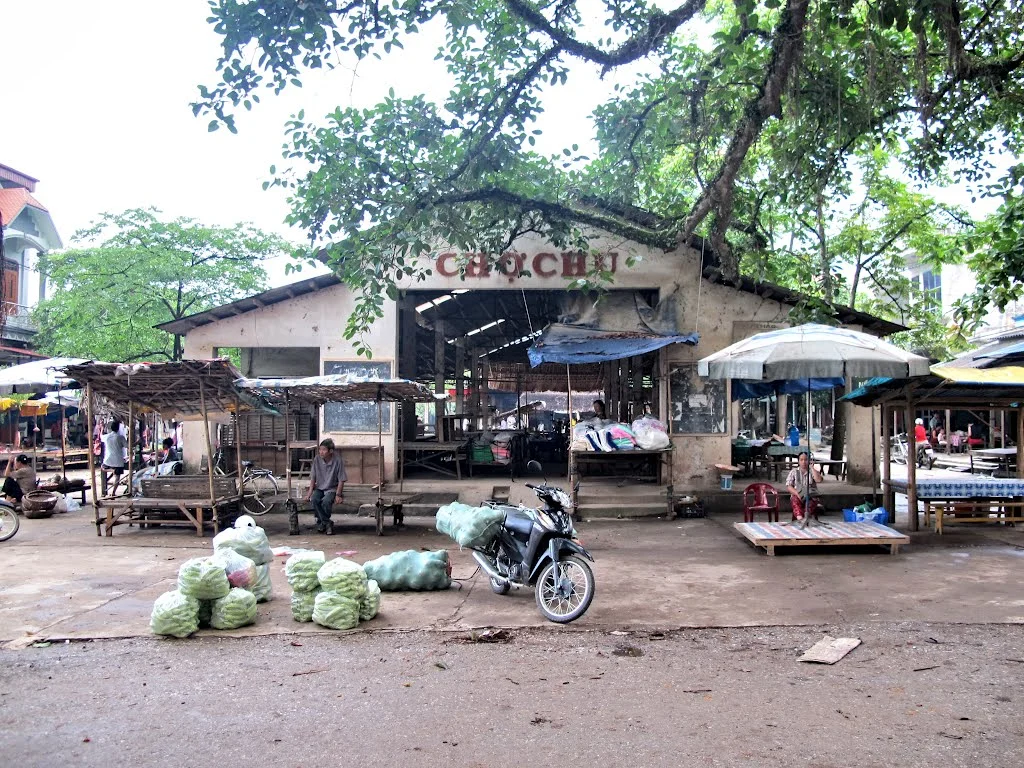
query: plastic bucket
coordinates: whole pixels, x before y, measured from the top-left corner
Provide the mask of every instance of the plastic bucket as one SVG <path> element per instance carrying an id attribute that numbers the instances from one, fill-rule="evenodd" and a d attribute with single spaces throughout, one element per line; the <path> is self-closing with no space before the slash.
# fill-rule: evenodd
<path id="1" fill-rule="evenodd" d="M 723 474 L 720 477 L 720 490 L 731 490 L 733 486 L 733 475 Z"/>

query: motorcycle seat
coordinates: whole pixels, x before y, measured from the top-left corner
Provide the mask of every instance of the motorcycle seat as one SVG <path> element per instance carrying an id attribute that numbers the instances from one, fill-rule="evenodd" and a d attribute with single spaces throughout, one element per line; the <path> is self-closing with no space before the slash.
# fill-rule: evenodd
<path id="1" fill-rule="evenodd" d="M 505 523 L 505 527 L 513 532 L 528 536 L 532 533 L 534 523 L 533 520 L 519 513 L 510 512 L 506 514 Z"/>

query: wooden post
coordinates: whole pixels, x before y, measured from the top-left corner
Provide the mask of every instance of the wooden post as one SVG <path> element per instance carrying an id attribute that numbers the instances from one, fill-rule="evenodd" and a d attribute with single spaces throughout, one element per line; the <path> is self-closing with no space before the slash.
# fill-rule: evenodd
<path id="1" fill-rule="evenodd" d="M 135 448 L 135 426 L 134 403 L 129 400 L 128 420 L 129 418 L 128 431 L 128 468 L 127 487 L 128 495 L 131 496 L 133 491 Z"/>
<path id="2" fill-rule="evenodd" d="M 945 409 L 945 421 L 944 423 L 946 439 L 946 443 L 945 452 L 950 455 L 951 451 L 951 409 Z"/>
<path id="3" fill-rule="evenodd" d="M 521 392 L 521 374 L 517 367 L 516 376 L 516 392 L 517 398 L 516 402 L 515 419 L 516 429 L 517 431 L 521 429 L 521 419 L 520 402 L 522 393 Z"/>
<path id="4" fill-rule="evenodd" d="M 1016 458 L 1017 468 L 1017 474 L 1018 478 L 1024 478 L 1024 407 L 1017 409 L 1017 454 Z"/>
<path id="5" fill-rule="evenodd" d="M 95 458 L 93 450 L 93 437 L 95 426 L 93 412 L 93 399 L 91 385 L 87 384 L 85 391 L 86 406 L 88 426 L 87 452 L 89 469 L 91 480 L 92 499 L 94 510 L 94 516 L 97 536 L 101 536 L 98 497 L 98 490 L 96 473 Z"/>
<path id="6" fill-rule="evenodd" d="M 377 502 L 378 510 L 380 510 L 382 489 L 384 482 L 384 461 L 382 443 L 382 394 L 378 386 L 377 406 L 378 414 L 378 454 L 377 458 L 378 468 L 378 495 Z"/>
<path id="7" fill-rule="evenodd" d="M 236 393 L 234 401 L 234 422 L 235 426 L 234 433 L 235 438 L 234 443 L 236 463 L 236 470 L 238 478 L 238 504 L 240 511 L 244 495 L 243 480 L 243 470 L 241 454 L 241 436 L 240 432 L 241 428 L 240 415 L 240 398 Z M 287 428 L 288 423 L 287 402 L 287 393 L 286 396 L 286 409 L 285 413 L 286 423 L 286 452 L 287 454 L 289 443 Z M 289 488 L 290 490 L 290 461 L 287 461 L 287 468 Z"/>
<path id="8" fill-rule="evenodd" d="M 895 495 L 891 485 L 891 458 L 892 419 L 887 405 L 883 404 L 881 408 L 881 419 L 883 431 L 882 439 L 883 473 L 883 503 L 889 514 L 889 523 L 895 523 Z"/>
<path id="9" fill-rule="evenodd" d="M 907 429 L 908 458 L 907 463 L 907 484 L 908 512 L 911 532 L 919 530 L 919 522 L 917 504 L 916 478 L 917 452 L 916 440 L 913 432 L 915 408 L 912 402 L 908 401 L 905 408 L 905 414 Z"/>
<path id="10" fill-rule="evenodd" d="M 444 333 L 445 323 L 443 319 L 437 319 L 434 324 L 434 374 L 435 394 L 445 394 L 445 337 Z M 439 442 L 443 442 L 448 438 L 444 433 L 444 424 L 445 404 L 443 400 L 435 400 L 435 429 L 436 437 Z"/>
<path id="11" fill-rule="evenodd" d="M 455 358 L 455 411 L 459 416 L 460 427 L 465 411 L 464 395 L 465 383 L 465 346 L 462 340 L 456 341 Z"/>
<path id="12" fill-rule="evenodd" d="M 474 347 L 470 352 L 470 399 L 468 411 L 470 415 L 470 422 L 472 430 L 478 429 L 480 425 L 478 421 L 481 415 L 479 406 L 481 397 L 480 390 L 479 370 L 480 364 L 479 353 L 479 349 Z"/>
<path id="13" fill-rule="evenodd" d="M 1006 446 L 1005 427 L 1006 429 L 1005 409 L 1000 409 L 1000 448 L 1004 449 Z"/>
<path id="14" fill-rule="evenodd" d="M 214 505 L 216 500 L 214 490 L 214 460 L 210 435 L 209 423 L 207 407 L 205 397 L 205 388 L 201 377 L 199 381 L 201 410 L 203 415 L 204 433 L 208 459 L 208 484 L 213 517 L 215 528 L 217 524 L 217 511 Z M 202 529 L 202 509 L 197 510 L 198 529 L 197 534 L 200 538 L 203 534 Z M 239 480 L 241 483 L 241 476 Z"/>

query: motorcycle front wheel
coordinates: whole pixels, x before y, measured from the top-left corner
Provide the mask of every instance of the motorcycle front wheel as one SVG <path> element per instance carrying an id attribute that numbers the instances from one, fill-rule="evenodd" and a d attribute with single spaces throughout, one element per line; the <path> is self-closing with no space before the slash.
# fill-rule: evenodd
<path id="1" fill-rule="evenodd" d="M 0 505 L 0 542 L 5 541 L 13 537 L 17 532 L 20 526 L 20 520 L 15 511 L 7 505 Z"/>
<path id="2" fill-rule="evenodd" d="M 558 563 L 548 563 L 541 572 L 536 583 L 536 600 L 539 610 L 548 620 L 558 623 L 569 623 L 579 618 L 588 610 L 595 593 L 595 580 L 590 566 L 582 559 L 574 555 L 563 557 Z"/>

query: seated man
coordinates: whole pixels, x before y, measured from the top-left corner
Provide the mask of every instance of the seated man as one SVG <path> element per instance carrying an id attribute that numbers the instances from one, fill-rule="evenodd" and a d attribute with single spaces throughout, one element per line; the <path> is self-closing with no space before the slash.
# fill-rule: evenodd
<path id="1" fill-rule="evenodd" d="M 802 521 L 806 515 L 817 519 L 817 514 L 821 506 L 818 495 L 817 482 L 823 482 L 823 475 L 817 470 L 809 466 L 810 456 L 806 451 L 799 454 L 798 467 L 791 470 L 786 480 L 786 487 L 790 494 L 793 514 L 794 519 Z M 805 509 L 805 500 L 809 497 L 808 509 Z"/>
<path id="2" fill-rule="evenodd" d="M 11 502 L 20 503 L 25 493 L 34 490 L 36 486 L 36 474 L 29 457 L 25 453 L 16 457 L 10 456 L 5 473 L 5 477 L 2 490 L 5 497 Z"/>

